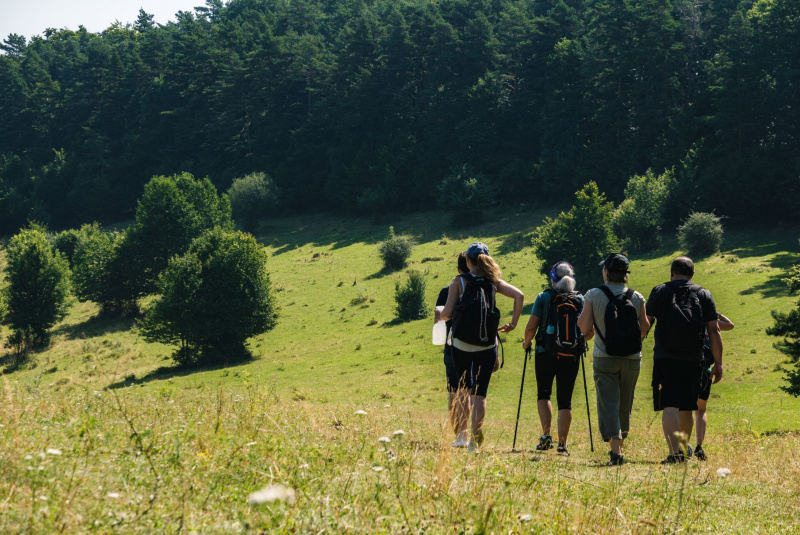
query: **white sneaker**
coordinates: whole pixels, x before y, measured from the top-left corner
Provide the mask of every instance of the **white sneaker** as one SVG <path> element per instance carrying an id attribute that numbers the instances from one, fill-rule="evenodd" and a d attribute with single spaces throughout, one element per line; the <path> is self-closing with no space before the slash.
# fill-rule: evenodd
<path id="1" fill-rule="evenodd" d="M 477 443 L 475 441 L 471 440 L 468 445 L 468 453 L 474 454 L 478 454 L 479 452 L 479 447 Z"/>
<path id="2" fill-rule="evenodd" d="M 455 441 L 451 443 L 451 447 L 460 448 L 467 447 L 469 443 L 467 439 L 468 435 L 466 431 L 463 431 L 458 434 Z"/>

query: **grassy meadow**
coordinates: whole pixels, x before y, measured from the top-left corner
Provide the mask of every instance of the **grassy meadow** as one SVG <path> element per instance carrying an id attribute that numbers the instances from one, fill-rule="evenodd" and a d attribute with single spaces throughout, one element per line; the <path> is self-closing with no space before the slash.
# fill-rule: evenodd
<path id="1" fill-rule="evenodd" d="M 446 429 L 446 394 L 441 349 L 430 344 L 432 318 L 407 323 L 394 320 L 394 283 L 405 281 L 405 272 L 383 273 L 376 248 L 389 226 L 323 215 L 264 221 L 256 235 L 271 254 L 269 268 L 280 308 L 279 326 L 251 342 L 252 361 L 190 372 L 172 367 L 170 347 L 143 342 L 132 320 L 97 320 L 93 303 L 75 303 L 68 317 L 56 327 L 52 346 L 0 380 L 0 533 L 55 533 L 672 533 L 676 532 L 783 533 L 800 531 L 800 401 L 780 391 L 785 361 L 764 331 L 771 324 L 770 309 L 789 310 L 798 298 L 788 295 L 781 276 L 798 258 L 797 229 L 727 233 L 721 254 L 697 260 L 696 281 L 712 291 L 719 309 L 734 321 L 737 329 L 725 334 L 724 379 L 712 388 L 706 449 L 710 461 L 663 467 L 659 463 L 667 454 L 650 395 L 652 337 L 647 338 L 624 467 L 606 468 L 607 448 L 598 438 L 590 360 L 586 361 L 595 450 L 591 453 L 582 380 L 576 384 L 570 458 L 532 451 L 540 434 L 533 363 L 528 366 L 516 450 L 511 448 L 523 363 L 521 345 L 525 317 L 505 341 L 505 367 L 494 375 L 489 390 L 485 445 L 478 456 L 448 447 L 453 435 Z M 391 222 L 398 233 L 411 233 L 419 242 L 408 267 L 424 272 L 431 309 L 439 290 L 455 275 L 455 256 L 476 238 L 488 243 L 507 280 L 526 293 L 526 313 L 544 282 L 529 246 L 530 233 L 550 211 L 531 210 L 499 215 L 492 222 L 466 231 L 452 229 L 444 216 L 430 212 Z M 670 262 L 680 251 L 669 240 L 659 252 L 632 257 L 630 285 L 647 296 L 653 286 L 668 279 Z M 271 484 L 294 489 L 294 499 L 251 505 L 248 495 Z M 510 315 L 511 300 L 503 300 L 500 311 Z"/>

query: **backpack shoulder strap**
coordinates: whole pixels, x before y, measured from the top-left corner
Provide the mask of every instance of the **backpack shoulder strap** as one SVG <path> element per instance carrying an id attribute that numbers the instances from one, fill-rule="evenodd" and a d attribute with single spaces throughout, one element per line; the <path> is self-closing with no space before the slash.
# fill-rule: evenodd
<path id="1" fill-rule="evenodd" d="M 631 301 L 635 292 L 633 289 L 629 288 L 628 288 L 625 293 L 626 299 Z"/>
<path id="2" fill-rule="evenodd" d="M 607 297 L 609 301 L 613 301 L 616 297 L 606 285 L 601 285 L 598 289 L 602 291 Z"/>

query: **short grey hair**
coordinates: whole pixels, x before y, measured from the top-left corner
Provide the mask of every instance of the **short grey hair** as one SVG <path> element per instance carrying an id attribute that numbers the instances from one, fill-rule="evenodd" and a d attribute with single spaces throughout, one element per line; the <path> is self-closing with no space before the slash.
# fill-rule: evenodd
<path id="1" fill-rule="evenodd" d="M 574 270 L 568 263 L 562 262 L 556 266 L 556 273 L 559 278 L 558 282 L 554 284 L 554 288 L 561 293 L 569 293 L 574 291 L 576 284 Z"/>

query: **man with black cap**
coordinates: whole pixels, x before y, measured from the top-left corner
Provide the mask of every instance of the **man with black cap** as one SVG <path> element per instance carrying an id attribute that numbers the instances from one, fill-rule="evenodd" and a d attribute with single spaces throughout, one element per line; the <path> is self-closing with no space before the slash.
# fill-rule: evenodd
<path id="1" fill-rule="evenodd" d="M 612 253 L 601 263 L 604 283 L 600 288 L 591 289 L 586 293 L 583 311 L 578 320 L 578 326 L 588 339 L 594 335 L 593 370 L 596 391 L 599 428 L 603 441 L 610 443 L 609 466 L 618 466 L 624 463 L 623 442 L 628 435 L 635 388 L 641 368 L 641 342 L 650 327 L 645 310 L 645 301 L 643 295 L 627 287 L 629 262 L 624 254 Z"/>
<path id="2" fill-rule="evenodd" d="M 715 303 L 709 291 L 693 283 L 694 265 L 689 257 L 677 257 L 671 265 L 671 280 L 654 288 L 651 293 L 646 306 L 649 321 L 657 320 L 655 334 L 653 380 L 652 378 L 654 411 L 662 411 L 662 429 L 669 448 L 669 455 L 661 464 L 672 464 L 685 462 L 688 451 L 688 439 L 691 435 L 693 424 L 693 411 L 698 409 L 697 402 L 702 371 L 704 337 L 707 330 L 711 352 L 715 362 L 710 372 L 716 384 L 722 377 L 722 342 Z"/>

